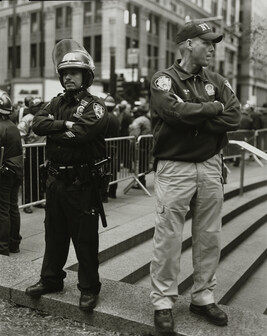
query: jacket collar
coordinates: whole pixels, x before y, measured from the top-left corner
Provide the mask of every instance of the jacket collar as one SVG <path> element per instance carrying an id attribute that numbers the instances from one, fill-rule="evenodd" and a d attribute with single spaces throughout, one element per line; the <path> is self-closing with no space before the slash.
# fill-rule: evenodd
<path id="1" fill-rule="evenodd" d="M 200 77 L 202 81 L 207 81 L 207 79 L 205 75 L 205 70 L 201 67 L 200 71 L 196 74 L 193 74 L 189 73 L 180 66 L 180 60 L 178 59 L 173 65 L 174 70 L 176 71 L 181 80 L 185 81 L 186 80 L 195 76 L 196 76 Z"/>

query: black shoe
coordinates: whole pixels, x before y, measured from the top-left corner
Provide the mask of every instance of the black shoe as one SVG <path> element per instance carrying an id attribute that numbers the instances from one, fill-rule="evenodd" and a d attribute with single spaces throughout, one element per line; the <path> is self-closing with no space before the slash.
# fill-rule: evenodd
<path id="1" fill-rule="evenodd" d="M 227 325 L 228 322 L 228 318 L 226 314 L 214 303 L 202 306 L 195 305 L 191 303 L 190 306 L 190 311 L 196 314 L 204 316 L 207 320 L 216 325 L 221 326 Z"/>
<path id="2" fill-rule="evenodd" d="M 44 284 L 40 279 L 40 281 L 36 283 L 37 284 L 31 286 L 26 289 L 25 294 L 32 297 L 38 297 L 45 294 L 50 293 L 61 291 L 63 288 L 63 284 L 61 285 L 48 285 Z"/>
<path id="3" fill-rule="evenodd" d="M 82 292 L 80 298 L 79 303 L 79 307 L 80 309 L 85 311 L 89 311 L 93 310 L 96 306 L 98 298 L 98 295 L 94 294 L 84 294 Z"/>
<path id="4" fill-rule="evenodd" d="M 30 207 L 26 207 L 22 210 L 26 213 L 29 214 L 33 213 L 33 211 L 31 207 L 29 206 Z"/>
<path id="5" fill-rule="evenodd" d="M 9 249 L 10 252 L 13 253 L 19 253 L 20 251 L 19 247 L 17 246 L 10 246 Z"/>
<path id="6" fill-rule="evenodd" d="M 172 333 L 174 330 L 174 322 L 171 309 L 164 309 L 160 310 L 155 310 L 154 315 L 154 322 L 157 332 L 164 333 Z"/>

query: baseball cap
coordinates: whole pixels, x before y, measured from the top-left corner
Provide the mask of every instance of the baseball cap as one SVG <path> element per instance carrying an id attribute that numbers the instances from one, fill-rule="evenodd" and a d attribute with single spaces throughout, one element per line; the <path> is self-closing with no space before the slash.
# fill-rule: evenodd
<path id="1" fill-rule="evenodd" d="M 213 32 L 212 30 L 207 23 L 201 22 L 203 23 L 189 22 L 187 23 L 181 27 L 176 36 L 176 43 L 178 44 L 191 38 L 198 37 L 199 37 L 204 40 L 212 41 L 213 43 L 217 43 L 221 41 L 223 37 L 223 35 L 222 34 Z"/>

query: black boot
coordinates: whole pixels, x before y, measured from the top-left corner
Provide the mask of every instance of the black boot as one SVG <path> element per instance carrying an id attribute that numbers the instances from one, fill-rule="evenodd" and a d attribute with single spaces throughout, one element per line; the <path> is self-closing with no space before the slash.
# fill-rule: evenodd
<path id="1" fill-rule="evenodd" d="M 195 305 L 191 303 L 190 306 L 190 311 L 196 314 L 204 316 L 207 320 L 216 325 L 221 326 L 227 325 L 228 321 L 228 318 L 226 314 L 214 303 L 206 305 L 201 306 Z"/>
<path id="2" fill-rule="evenodd" d="M 82 310 L 87 311 L 92 311 L 96 306 L 98 298 L 98 295 L 94 294 L 85 294 L 81 293 L 79 304 L 79 308 Z"/>
<path id="3" fill-rule="evenodd" d="M 171 309 L 164 309 L 160 310 L 155 310 L 154 315 L 154 323 L 156 331 L 160 333 L 172 333 L 174 330 L 174 322 Z"/>
<path id="4" fill-rule="evenodd" d="M 54 285 L 48 284 L 44 284 L 41 279 L 40 281 L 33 285 L 27 288 L 26 289 L 25 294 L 32 297 L 39 297 L 42 295 L 55 292 L 61 291 L 63 288 L 63 284 L 56 284 L 58 285 L 52 284 Z"/>

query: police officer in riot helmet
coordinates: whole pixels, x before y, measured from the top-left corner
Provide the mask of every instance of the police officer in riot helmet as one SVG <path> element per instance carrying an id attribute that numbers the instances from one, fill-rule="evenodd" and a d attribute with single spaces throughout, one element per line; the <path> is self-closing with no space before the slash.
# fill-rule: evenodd
<path id="1" fill-rule="evenodd" d="M 67 259 L 70 241 L 72 239 L 78 261 L 78 288 L 81 293 L 79 305 L 80 309 L 90 311 L 96 306 L 101 286 L 98 270 L 98 250 L 99 238 L 98 234 L 99 206 L 96 195 L 98 191 L 95 183 L 92 182 L 94 164 L 105 156 L 105 142 L 104 137 L 107 124 L 107 112 L 103 101 L 97 97 L 90 94 L 87 90 L 92 84 L 94 77 L 94 62 L 89 53 L 75 41 L 70 39 L 65 39 L 57 43 L 53 51 L 53 61 L 65 92 L 54 98 L 36 114 L 33 120 L 33 130 L 37 135 L 47 135 L 46 153 L 48 177 L 46 183 L 46 205 L 45 230 L 46 243 L 40 281 L 36 284 L 26 289 L 26 294 L 37 298 L 44 294 L 63 290 L 66 273 L 63 269 Z"/>
<path id="2" fill-rule="evenodd" d="M 23 166 L 22 145 L 19 131 L 14 123 L 10 119 L 10 115 L 12 111 L 12 106 L 11 99 L 5 91 L 0 90 L 0 173 L 0 255 L 4 255 L 9 256 L 10 253 L 16 253 L 20 252 L 19 246 L 21 241 L 20 230 L 20 215 L 18 207 L 18 194 L 23 175 Z"/>

